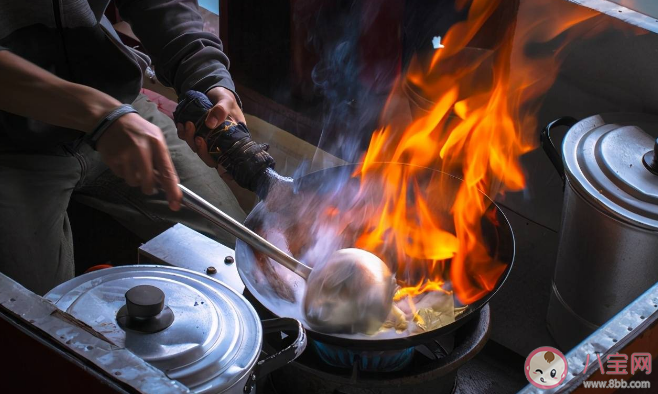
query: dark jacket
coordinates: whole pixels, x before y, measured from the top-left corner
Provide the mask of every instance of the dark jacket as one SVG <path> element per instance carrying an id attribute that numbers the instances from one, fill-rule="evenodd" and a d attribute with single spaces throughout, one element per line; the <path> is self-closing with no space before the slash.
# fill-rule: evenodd
<path id="1" fill-rule="evenodd" d="M 107 19 L 103 14 L 110 0 L 0 0 L 0 49 L 7 49 L 64 79 L 98 89 L 125 103 L 131 103 L 139 93 L 144 72 L 150 64 L 150 58 L 124 45 Z M 215 35 L 203 31 L 203 22 L 197 10 L 197 0 L 116 0 L 117 7 L 122 18 L 128 22 L 146 50 L 153 59 L 156 75 L 163 84 L 173 87 L 178 94 L 192 89 L 204 92 L 213 87 L 222 86 L 234 91 L 234 85 L 228 71 L 229 62 L 222 50 L 222 44 Z M 81 132 L 53 126 L 0 111 L 0 147 L 21 149 L 68 142 L 80 138 Z"/>

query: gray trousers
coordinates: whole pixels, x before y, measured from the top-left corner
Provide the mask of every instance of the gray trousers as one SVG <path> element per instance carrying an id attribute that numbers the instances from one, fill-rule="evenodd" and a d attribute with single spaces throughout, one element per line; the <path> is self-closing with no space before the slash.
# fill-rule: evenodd
<path id="1" fill-rule="evenodd" d="M 0 271 L 38 294 L 44 294 L 57 285 L 73 277 L 74 273 L 73 245 L 70 225 L 66 211 L 70 198 L 109 214 L 144 240 L 149 239 L 176 223 L 182 223 L 200 232 L 213 235 L 216 240 L 230 246 L 234 245 L 234 238 L 209 224 L 184 206 L 179 212 L 170 211 L 162 196 L 146 196 L 114 175 L 100 159 L 100 155 L 84 143 L 76 150 L 59 146 L 28 153 L 15 150 L 0 149 Z M 215 170 L 207 167 L 177 134 L 173 121 L 158 111 L 156 105 L 141 94 L 133 104 L 142 117 L 160 127 L 165 135 L 172 159 L 182 183 L 239 221 L 244 221 L 245 214 L 227 185 L 221 179 Z"/>

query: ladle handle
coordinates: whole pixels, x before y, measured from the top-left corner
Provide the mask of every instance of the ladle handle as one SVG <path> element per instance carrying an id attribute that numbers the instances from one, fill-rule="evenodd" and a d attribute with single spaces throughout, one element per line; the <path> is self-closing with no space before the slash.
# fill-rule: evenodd
<path id="1" fill-rule="evenodd" d="M 179 184 L 179 186 L 183 194 L 183 203 L 189 208 L 200 214 L 210 221 L 274 260 L 297 274 L 305 280 L 307 279 L 311 272 L 311 268 L 290 256 L 269 242 L 202 198 L 184 186 Z"/>

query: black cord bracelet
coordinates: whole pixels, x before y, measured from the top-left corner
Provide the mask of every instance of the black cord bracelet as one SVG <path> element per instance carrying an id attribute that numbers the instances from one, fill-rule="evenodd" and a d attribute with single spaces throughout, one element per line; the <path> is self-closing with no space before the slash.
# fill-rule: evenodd
<path id="1" fill-rule="evenodd" d="M 91 132 L 86 135 L 85 140 L 93 149 L 96 149 L 96 145 L 98 141 L 107 129 L 118 119 L 122 116 L 131 113 L 139 113 L 131 105 L 127 104 L 123 104 L 113 110 L 102 119 L 98 124 Z"/>

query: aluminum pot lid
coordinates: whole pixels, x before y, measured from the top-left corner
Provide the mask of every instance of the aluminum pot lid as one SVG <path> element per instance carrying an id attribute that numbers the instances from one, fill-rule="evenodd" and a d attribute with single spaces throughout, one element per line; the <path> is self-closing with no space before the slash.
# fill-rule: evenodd
<path id="1" fill-rule="evenodd" d="M 606 213 L 637 226 L 652 230 L 658 229 L 658 176 L 649 171 L 643 163 L 643 156 L 654 149 L 654 144 L 658 131 L 658 117 L 644 114 L 609 114 L 593 116 L 582 120 L 572 127 L 564 138 L 563 149 L 565 168 L 568 180 L 573 187 Z"/>
<path id="2" fill-rule="evenodd" d="M 249 373 L 259 356 L 262 343 L 262 328 L 259 318 L 252 306 L 239 294 L 222 283 L 203 274 L 184 269 L 162 266 L 140 265 L 110 268 L 92 272 L 73 279 L 54 288 L 44 297 L 59 308 L 87 324 L 117 346 L 126 348 L 166 374 L 170 378 L 179 381 L 195 392 L 206 393 L 221 392 L 233 386 Z M 164 296 L 164 300 L 159 299 L 158 288 Z M 161 303 L 161 312 L 156 313 Z"/>

